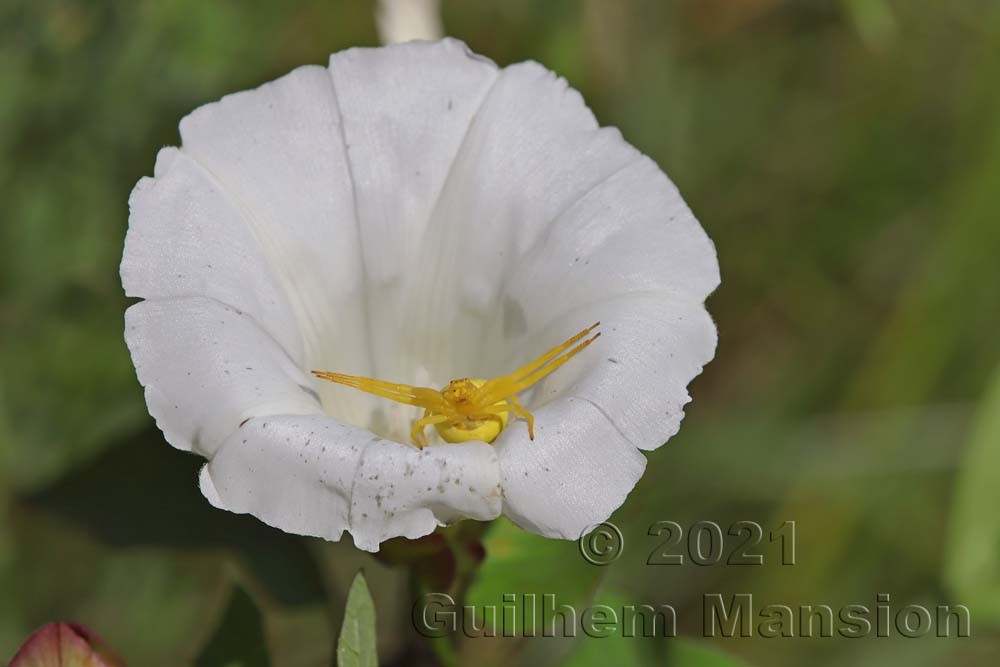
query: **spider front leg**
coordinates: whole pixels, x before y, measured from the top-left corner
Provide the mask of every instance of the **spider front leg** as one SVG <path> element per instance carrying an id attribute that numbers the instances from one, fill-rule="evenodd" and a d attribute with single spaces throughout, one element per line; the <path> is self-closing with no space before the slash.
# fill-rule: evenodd
<path id="1" fill-rule="evenodd" d="M 425 410 L 423 417 L 414 421 L 411 431 L 411 438 L 418 449 L 422 449 L 428 445 L 428 441 L 423 431 L 426 426 L 442 423 L 450 419 L 446 414 L 432 414 L 429 410 Z"/>
<path id="2" fill-rule="evenodd" d="M 482 420 L 489 419 L 494 419 L 499 421 L 502 428 L 505 414 L 513 413 L 526 421 L 529 433 L 529 437 L 532 441 L 534 438 L 533 430 L 534 420 L 532 413 L 528 412 L 519 402 L 516 397 L 512 396 L 490 406 L 471 416 L 470 418 Z"/>
<path id="3" fill-rule="evenodd" d="M 534 418 L 533 414 L 525 409 L 521 404 L 516 396 L 512 395 L 507 400 L 512 412 L 526 421 L 530 440 L 534 441 Z"/>

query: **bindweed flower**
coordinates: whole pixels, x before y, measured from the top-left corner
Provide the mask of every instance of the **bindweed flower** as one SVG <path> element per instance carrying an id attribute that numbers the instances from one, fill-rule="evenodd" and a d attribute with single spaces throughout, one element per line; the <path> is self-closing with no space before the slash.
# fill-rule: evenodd
<path id="1" fill-rule="evenodd" d="M 645 470 L 646 456 L 678 431 L 689 382 L 714 355 L 717 334 L 703 302 L 720 281 L 714 247 L 662 170 L 610 128 L 600 128 L 579 94 L 535 62 L 500 68 L 453 39 L 338 52 L 327 67 L 304 66 L 271 83 L 199 108 L 180 122 L 182 147 L 161 150 L 152 177 L 140 180 L 130 198 L 131 213 L 121 270 L 126 294 L 144 299 L 126 313 L 126 338 L 151 413 L 171 445 L 206 457 L 199 486 L 215 507 L 250 514 L 286 531 L 336 540 L 348 529 L 358 547 L 372 551 L 391 536 L 419 537 L 460 518 L 488 520 L 504 513 L 524 529 L 571 540 L 619 507 Z M 533 424 L 512 405 L 481 438 L 454 443 L 448 429 L 481 426 L 487 415 L 463 424 L 454 407 L 497 378 L 506 383 Z M 414 423 L 430 411 L 414 398 L 416 391 L 455 423 L 430 423 L 420 430 L 428 446 L 414 446 Z M 599 320 L 601 337 L 584 349 L 556 347 Z M 454 379 L 469 382 L 441 403 Z M 569 361 L 553 372 L 545 365 L 565 356 Z M 523 367 L 545 372 L 515 377 Z"/>
<path id="2" fill-rule="evenodd" d="M 124 667 L 124 663 L 108 649 L 98 637 L 81 625 L 67 623 L 55 622 L 44 625 L 29 636 L 10 662 L 10 667 Z"/>

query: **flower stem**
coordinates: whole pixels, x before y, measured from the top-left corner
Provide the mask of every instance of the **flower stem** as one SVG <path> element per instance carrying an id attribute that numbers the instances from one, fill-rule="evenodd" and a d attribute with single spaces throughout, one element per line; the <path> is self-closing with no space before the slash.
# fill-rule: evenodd
<path id="1" fill-rule="evenodd" d="M 432 542 L 439 545 L 439 549 L 425 551 L 409 562 L 411 595 L 415 601 L 430 593 L 446 593 L 460 610 L 464 605 L 465 597 L 485 557 L 485 553 L 481 540 L 490 523 L 465 521 L 458 524 L 438 529 L 431 537 Z M 428 638 L 428 645 L 441 665 L 452 667 L 459 665 L 458 633 L 453 633 L 440 637 Z"/>

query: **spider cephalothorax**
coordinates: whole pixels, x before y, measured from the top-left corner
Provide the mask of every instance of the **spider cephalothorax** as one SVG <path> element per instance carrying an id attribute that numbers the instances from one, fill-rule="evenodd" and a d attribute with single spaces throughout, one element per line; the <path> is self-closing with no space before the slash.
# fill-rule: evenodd
<path id="1" fill-rule="evenodd" d="M 599 332 L 581 342 L 583 338 L 599 326 L 598 322 L 510 374 L 487 380 L 464 378 L 453 380 L 441 390 L 387 382 L 377 379 L 320 371 L 311 371 L 317 377 L 399 402 L 424 408 L 424 415 L 413 423 L 411 438 L 419 449 L 429 444 L 423 429 L 429 425 L 434 425 L 440 436 L 447 442 L 462 442 L 474 439 L 492 443 L 507 425 L 511 413 L 526 420 L 530 438 L 534 439 L 534 416 L 519 403 L 517 394 L 527 389 L 557 369 L 599 337 Z"/>

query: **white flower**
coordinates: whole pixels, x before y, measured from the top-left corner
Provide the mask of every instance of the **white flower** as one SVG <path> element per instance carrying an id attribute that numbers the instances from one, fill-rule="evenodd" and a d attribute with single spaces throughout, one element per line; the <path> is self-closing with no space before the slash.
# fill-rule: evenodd
<path id="1" fill-rule="evenodd" d="M 486 521 L 503 513 L 528 531 L 570 539 L 620 506 L 645 469 L 645 455 L 678 432 L 687 384 L 715 354 L 716 330 L 702 303 L 720 281 L 714 247 L 666 176 L 611 128 L 600 128 L 578 93 L 535 62 L 500 68 L 453 39 L 344 51 L 331 57 L 329 68 L 306 66 L 261 87 L 200 107 L 180 122 L 182 147 L 161 150 L 152 176 L 135 187 L 121 271 L 126 294 L 144 299 L 126 312 L 126 338 L 151 412 L 171 445 L 206 457 L 200 487 L 213 506 L 257 517 L 286 531 L 337 540 L 348 529 L 359 547 L 370 551 L 394 535 L 415 538 L 464 516 Z M 533 441 L 523 420 L 511 421 L 494 442 L 441 443 L 417 449 L 410 441 L 410 427 L 422 411 L 313 377 L 314 368 L 434 388 L 463 377 L 490 378 L 508 373 L 599 319 L 602 338 L 520 397 L 535 419 Z"/>

